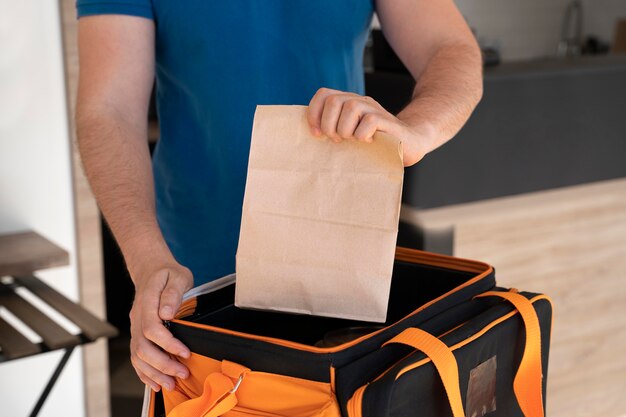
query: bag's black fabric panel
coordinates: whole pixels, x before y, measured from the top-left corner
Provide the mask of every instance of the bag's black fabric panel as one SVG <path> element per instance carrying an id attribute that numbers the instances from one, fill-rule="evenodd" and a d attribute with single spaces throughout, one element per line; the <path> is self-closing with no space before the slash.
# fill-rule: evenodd
<path id="1" fill-rule="evenodd" d="M 495 281 L 495 276 L 492 274 L 475 283 L 455 292 L 433 304 L 421 311 L 400 321 L 395 325 L 388 328 L 376 335 L 354 346 L 333 354 L 332 359 L 333 364 L 336 368 L 340 368 L 351 362 L 356 360 L 365 354 L 377 349 L 385 342 L 400 333 L 405 329 L 409 327 L 419 327 L 422 323 L 451 308 L 470 299 L 474 296 L 483 292 L 494 289 Z"/>
<path id="2" fill-rule="evenodd" d="M 233 284 L 213 292 L 201 295 L 196 298 L 197 303 L 196 310 L 193 315 L 185 318 L 186 320 L 198 323 L 201 323 L 203 317 L 216 311 L 232 306 L 235 294 L 235 285 Z"/>
<path id="3" fill-rule="evenodd" d="M 227 359 L 260 371 L 276 373 L 319 381 L 328 382 L 330 377 L 329 365 L 339 368 L 379 349 L 382 344 L 408 327 L 417 326 L 482 292 L 492 289 L 496 283 L 493 273 L 474 283 L 451 294 L 418 313 L 402 320 L 407 315 L 424 304 L 453 290 L 473 277 L 473 273 L 404 262 L 396 262 L 394 266 L 387 325 L 399 323 L 360 343 L 332 354 L 319 354 L 281 346 L 274 344 L 186 326 L 172 322 L 169 327 L 173 334 L 190 348 L 193 352 L 219 360 Z M 234 284 L 217 291 L 198 297 L 196 311 L 186 320 L 251 334 L 280 338 L 314 346 L 329 331 L 355 326 L 366 326 L 372 323 L 312 316 L 238 309 L 234 305 Z"/>
<path id="4" fill-rule="evenodd" d="M 472 298 L 488 290 L 508 291 L 495 287 L 495 272 L 460 289 L 475 273 L 398 261 L 394 266 L 387 321 L 385 329 L 353 345 L 332 353 L 317 353 L 242 336 L 188 326 L 184 322 L 195 322 L 246 334 L 276 338 L 313 346 L 330 332 L 373 324 L 350 320 L 241 309 L 234 307 L 234 285 L 197 297 L 196 312 L 181 321 L 169 323 L 171 332 L 194 352 L 214 359 L 237 362 L 254 370 L 322 382 L 331 382 L 331 367 L 335 368 L 336 394 L 343 416 L 347 417 L 347 403 L 357 389 L 369 383 L 364 392 L 362 405 L 363 417 L 444 417 L 452 415 L 442 383 L 432 363 L 428 363 L 413 369 L 396 379 L 401 370 L 425 358 L 424 354 L 408 346 L 397 344 L 381 346 L 408 327 L 418 327 L 436 336 L 442 335 L 441 340 L 449 346 L 465 341 L 498 319 L 514 311 L 512 304 L 498 297 Z M 473 409 L 480 409 L 484 403 L 490 408 L 495 404 L 495 410 L 489 413 L 490 417 L 521 417 L 521 411 L 513 392 L 513 380 L 522 356 L 525 337 L 521 315 L 515 314 L 454 352 L 459 368 L 461 395 L 466 406 L 470 376 L 474 370 L 471 395 Z M 543 373 L 547 376 L 548 348 L 550 340 L 551 306 L 547 300 L 539 300 L 534 303 L 541 325 Z M 154 417 L 165 417 L 161 393 L 156 398 Z M 529 299 L 537 294 L 521 293 Z"/>
<path id="5" fill-rule="evenodd" d="M 383 416 L 392 417 L 452 417 L 452 413 L 449 405 L 447 402 L 447 396 L 441 380 L 432 363 L 416 369 L 417 372 L 409 374 L 397 381 L 390 392 L 388 403 L 388 413 Z M 382 417 L 383 414 L 364 414 L 364 416 L 375 416 Z"/>
<path id="6" fill-rule="evenodd" d="M 318 354 L 277 345 L 265 342 L 224 334 L 211 332 L 201 329 L 180 325 L 176 323 L 171 323 L 170 329 L 173 335 L 186 345 L 193 352 L 219 360 L 227 360 L 238 363 L 256 371 L 275 373 L 322 382 L 330 382 L 330 357 L 326 354 Z"/>
<path id="7" fill-rule="evenodd" d="M 404 262 L 396 262 L 394 266 L 388 307 L 387 326 L 405 317 L 417 308 L 428 302 L 441 296 L 466 282 L 477 274 L 423 265 L 417 265 Z"/>
<path id="8" fill-rule="evenodd" d="M 358 360 L 354 361 L 343 367 L 337 369 L 336 374 L 337 389 L 336 394 L 343 413 L 347 416 L 347 402 L 357 388 L 372 381 L 390 367 L 412 352 L 413 348 L 405 345 L 391 344 L 375 350 Z M 500 300 L 490 299 L 475 299 L 463 303 L 446 311 L 416 326 L 434 335 L 439 335 L 467 321 L 491 307 Z"/>
<path id="9" fill-rule="evenodd" d="M 396 375 L 406 366 L 421 360 L 425 357 L 421 352 L 416 352 L 394 366 L 392 370 L 379 380 L 369 385 L 365 392 L 363 400 L 363 417 L 435 417 L 452 415 L 441 381 L 432 363 L 427 363 L 406 373 L 395 382 Z M 517 314 L 500 323 L 472 342 L 454 351 L 459 369 L 461 395 L 465 405 L 470 371 L 494 356 L 497 363 L 496 378 L 496 410 L 488 415 L 495 417 L 523 417 L 513 391 L 513 381 L 521 360 L 525 339 L 524 327 L 520 316 Z M 493 307 L 478 315 L 460 328 L 442 338 L 447 345 L 451 346 L 467 339 L 495 320 L 512 311 L 513 307 L 507 302 L 499 300 Z M 544 377 L 543 386 L 545 399 L 548 351 L 551 321 L 551 304 L 543 299 L 533 303 L 541 324 L 542 361 Z M 535 294 L 523 293 L 526 297 L 531 298 Z"/>

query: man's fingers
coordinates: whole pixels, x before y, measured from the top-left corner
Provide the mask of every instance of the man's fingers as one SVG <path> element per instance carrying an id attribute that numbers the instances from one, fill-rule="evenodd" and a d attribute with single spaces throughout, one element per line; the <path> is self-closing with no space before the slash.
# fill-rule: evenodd
<path id="1" fill-rule="evenodd" d="M 189 270 L 181 266 L 161 268 L 145 278 L 137 288 L 135 301 L 130 313 L 131 325 L 131 360 L 139 378 L 157 392 L 161 386 L 168 390 L 174 389 L 174 376 L 183 379 L 188 377 L 189 371 L 184 365 L 173 359 L 169 354 L 186 358 L 190 356 L 190 351 L 184 344 L 175 338 L 164 325 L 159 314 L 161 305 L 171 307 L 171 313 L 165 315 L 165 319 L 172 319 L 180 304 L 183 293 L 192 286 L 193 278 Z"/>
<path id="2" fill-rule="evenodd" d="M 141 313 L 148 311 L 149 314 L 154 314 L 155 318 L 158 312 L 161 294 L 167 284 L 169 272 L 164 269 L 151 276 L 146 286 L 142 289 L 140 293 L 138 292 L 136 296 L 136 303 L 138 300 L 141 304 Z"/>
<path id="3" fill-rule="evenodd" d="M 379 121 L 380 117 L 372 113 L 368 113 L 361 117 L 359 124 L 355 131 L 354 135 L 356 139 L 360 141 L 371 142 L 373 141 L 373 137 L 375 133 L 379 128 Z"/>
<path id="4" fill-rule="evenodd" d="M 132 356 L 131 361 L 135 369 L 137 374 L 141 380 L 148 383 L 155 391 L 159 391 L 159 387 L 163 387 L 169 391 L 174 390 L 175 382 L 174 378 L 163 373 L 153 367 L 145 361 L 137 356 Z"/>
<path id="5" fill-rule="evenodd" d="M 177 356 L 186 358 L 190 355 L 188 348 L 171 334 L 162 323 L 156 315 L 155 312 L 152 312 L 146 309 L 143 309 L 142 314 L 141 332 L 145 338 L 149 340 L 167 352 Z"/>
<path id="6" fill-rule="evenodd" d="M 368 105 L 360 99 L 352 98 L 345 101 L 342 108 L 342 111 L 339 117 L 336 130 L 339 136 L 344 139 L 355 139 L 354 133 L 360 121 L 362 115 L 367 109 Z"/>
<path id="7" fill-rule="evenodd" d="M 363 98 L 356 94 L 332 89 L 326 88 L 320 88 L 312 98 L 307 109 L 307 119 L 312 131 L 316 136 L 320 136 L 323 132 L 322 123 L 323 114 L 327 104 L 327 99 L 336 96 L 341 100 L 338 100 L 342 102 L 348 99 L 355 98 Z M 335 126 L 338 119 L 338 114 L 335 120 Z"/>
<path id="8" fill-rule="evenodd" d="M 161 292 L 159 305 L 160 305 L 159 315 L 162 320 L 172 320 L 181 303 L 184 293 L 190 289 L 192 280 L 190 276 L 192 274 L 187 270 L 180 272 L 171 271 L 168 276 L 167 282 L 164 289 Z"/>
<path id="9" fill-rule="evenodd" d="M 345 98 L 339 95 L 332 95 L 327 97 L 324 104 L 321 121 L 321 132 L 335 142 L 339 142 L 343 139 L 337 134 L 337 126 L 342 110 Z"/>
<path id="10" fill-rule="evenodd" d="M 323 133 L 335 142 L 340 142 L 344 139 L 355 139 L 367 142 L 372 142 L 374 133 L 378 130 L 384 130 L 389 115 L 383 107 L 372 98 L 330 89 L 322 88 L 312 98 L 307 111 L 307 119 L 314 134 L 319 135 Z"/>
<path id="11" fill-rule="evenodd" d="M 188 349 L 179 341 L 173 337 L 169 331 L 164 327 L 159 316 L 159 308 L 161 295 L 165 288 L 168 281 L 168 273 L 154 275 L 142 292 L 141 299 L 135 301 L 140 303 L 138 311 L 140 315 L 139 322 L 140 328 L 138 329 L 142 336 L 148 339 L 168 352 L 172 354 L 184 357 L 188 357 L 189 353 Z"/>
<path id="12" fill-rule="evenodd" d="M 140 380 L 146 385 L 148 385 L 152 390 L 156 392 L 160 391 L 161 388 L 159 384 L 151 379 L 146 375 L 142 371 L 135 367 L 135 371 Z"/>
<path id="13" fill-rule="evenodd" d="M 164 376 L 175 376 L 184 379 L 188 376 L 189 372 L 187 368 L 182 364 L 175 360 L 152 344 L 149 340 L 139 338 L 134 338 L 134 349 L 132 349 L 132 357 L 140 360 L 151 368 L 140 367 L 141 370 L 152 379 L 160 383 L 160 380 L 153 378 L 152 373 L 154 369 Z"/>
<path id="14" fill-rule="evenodd" d="M 309 124 L 314 135 L 318 136 L 322 135 L 321 126 L 322 111 L 323 113 L 325 99 L 330 95 L 338 92 L 338 91 L 326 88 L 319 88 L 312 98 L 309 104 L 307 111 L 307 120 Z"/>

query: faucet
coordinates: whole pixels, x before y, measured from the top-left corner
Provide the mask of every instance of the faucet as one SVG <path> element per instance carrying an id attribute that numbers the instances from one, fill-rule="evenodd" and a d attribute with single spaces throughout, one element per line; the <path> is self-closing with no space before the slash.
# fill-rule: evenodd
<path id="1" fill-rule="evenodd" d="M 561 32 L 561 39 L 558 45 L 556 54 L 560 57 L 577 56 L 581 54 L 583 41 L 582 37 L 583 27 L 583 10 L 581 0 L 573 0 L 568 3 L 565 10 Z"/>

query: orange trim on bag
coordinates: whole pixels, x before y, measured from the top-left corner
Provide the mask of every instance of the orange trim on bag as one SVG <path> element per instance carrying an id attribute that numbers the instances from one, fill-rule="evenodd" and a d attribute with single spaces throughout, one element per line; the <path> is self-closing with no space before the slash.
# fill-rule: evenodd
<path id="1" fill-rule="evenodd" d="M 408 354 L 397 360 L 394 364 L 390 366 L 381 374 L 376 377 L 372 382 L 374 382 L 380 379 L 385 375 L 399 363 L 401 362 L 413 354 L 415 352 L 412 352 Z M 436 337 L 440 339 L 450 333 L 466 324 L 468 322 L 464 322 L 441 334 L 437 336 Z"/>
<path id="2" fill-rule="evenodd" d="M 452 346 L 451 349 L 453 351 L 465 346 L 470 343 L 474 341 L 499 324 L 516 315 L 518 312 L 515 310 L 495 320 L 486 326 L 478 332 L 464 340 Z M 405 373 L 422 365 L 430 361 L 426 358 L 420 361 L 419 361 L 414 364 L 409 365 L 401 370 L 399 374 L 396 376 L 396 380 Z M 530 304 L 542 299 L 545 299 L 551 303 L 551 301 L 549 297 L 545 295 L 538 295 L 529 300 Z"/>
<path id="3" fill-rule="evenodd" d="M 362 417 L 362 404 L 364 392 L 368 385 L 366 384 L 357 389 L 349 400 L 346 407 L 348 412 L 348 417 Z"/>
<path id="4" fill-rule="evenodd" d="M 517 371 L 513 384 L 516 397 L 525 417 L 544 417 L 542 385 L 542 368 L 540 324 L 536 313 L 531 303 L 525 297 L 518 293 L 490 291 L 475 297 L 485 297 L 494 296 L 502 298 L 512 303 L 520 314 L 524 323 L 525 331 L 525 344 L 521 362 Z"/>
<path id="5" fill-rule="evenodd" d="M 195 312 L 197 305 L 197 299 L 198 298 L 194 297 L 184 301 L 179 308 L 177 313 L 175 316 L 176 320 L 177 319 L 183 318 L 192 314 Z"/>
<path id="6" fill-rule="evenodd" d="M 479 281 L 493 272 L 493 268 L 487 264 L 481 262 L 457 258 L 410 249 L 398 247 L 396 253 L 396 259 L 400 261 L 413 262 L 434 266 L 477 273 L 481 272 L 480 274 L 436 298 L 426 303 L 401 319 L 401 321 L 416 314 L 454 293 Z M 256 340 L 291 348 L 316 353 L 334 353 L 355 345 L 376 335 L 397 323 L 392 324 L 384 328 L 362 336 L 356 339 L 337 346 L 324 348 L 307 345 L 282 339 L 245 333 L 209 325 L 196 323 L 177 318 L 171 322 L 191 327 L 239 337 L 252 340 Z"/>
<path id="7" fill-rule="evenodd" d="M 410 346 L 417 350 L 421 351 L 429 357 L 433 363 L 443 383 L 450 407 L 452 411 L 453 417 L 464 417 L 465 415 L 461 398 L 460 385 L 457 362 L 451 349 L 438 338 L 423 330 L 418 328 L 407 328 L 402 332 L 382 345 L 384 346 L 393 343 L 398 343 Z"/>
<path id="8" fill-rule="evenodd" d="M 480 273 L 488 269 L 492 269 L 492 267 L 485 263 L 478 261 L 455 257 L 413 249 L 401 247 L 396 247 L 395 259 L 399 261 L 420 263 L 432 266 L 454 269 L 467 272 Z"/>
<path id="9" fill-rule="evenodd" d="M 487 269 L 490 273 L 493 269 L 489 264 L 473 260 L 459 258 L 402 247 L 396 247 L 395 259 L 399 261 L 418 263 L 433 266 L 459 270 L 466 272 L 481 273 L 481 276 Z M 197 305 L 197 301 L 195 297 L 183 302 L 175 318 L 181 319 L 195 312 Z"/>

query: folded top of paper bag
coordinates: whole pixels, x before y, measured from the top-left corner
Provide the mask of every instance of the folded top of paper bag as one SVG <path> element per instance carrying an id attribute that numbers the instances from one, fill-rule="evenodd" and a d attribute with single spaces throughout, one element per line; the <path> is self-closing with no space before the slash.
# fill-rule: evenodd
<path id="1" fill-rule="evenodd" d="M 306 120 L 306 106 L 258 106 L 255 114 L 238 250 L 236 260 L 236 306 L 378 322 L 385 321 L 396 244 L 403 177 L 402 149 L 399 140 L 383 133 L 376 133 L 373 143 L 350 141 L 335 143 L 328 139 L 313 136 Z"/>

